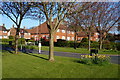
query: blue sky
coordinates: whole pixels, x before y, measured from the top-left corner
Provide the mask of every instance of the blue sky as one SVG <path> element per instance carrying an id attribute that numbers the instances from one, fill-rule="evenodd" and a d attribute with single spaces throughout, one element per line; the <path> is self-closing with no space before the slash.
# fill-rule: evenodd
<path id="1" fill-rule="evenodd" d="M 27 29 L 33 27 L 38 26 L 39 25 L 39 21 L 37 20 L 28 19 L 24 19 L 22 22 L 21 27 L 22 28 L 25 26 Z M 13 23 L 16 28 L 16 25 L 8 18 L 6 16 L 0 15 L 0 25 L 6 24 L 5 25 L 5 26 L 8 30 L 9 29 L 12 27 Z M 114 33 L 118 34 L 118 31 L 110 31 L 110 33 Z"/>
<path id="2" fill-rule="evenodd" d="M 38 26 L 39 25 L 39 21 L 37 20 L 28 19 L 24 19 L 22 22 L 21 27 L 22 29 L 25 25 L 26 28 L 35 27 L 33 26 Z M 8 30 L 9 29 L 12 27 L 13 23 L 16 28 L 16 25 L 8 18 L 6 16 L 0 15 L 0 25 L 6 24 L 5 25 L 5 26 Z"/>

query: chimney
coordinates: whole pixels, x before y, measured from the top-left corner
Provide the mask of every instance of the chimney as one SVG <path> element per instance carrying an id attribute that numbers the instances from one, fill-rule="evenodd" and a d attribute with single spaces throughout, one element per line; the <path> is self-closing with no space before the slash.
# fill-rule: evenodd
<path id="1" fill-rule="evenodd" d="M 24 28 L 25 29 L 26 29 L 25 25 Z"/>
<path id="2" fill-rule="evenodd" d="M 5 24 L 3 24 L 3 27 L 5 27 Z"/>
<path id="3" fill-rule="evenodd" d="M 12 27 L 13 29 L 14 27 L 14 23 Z"/>

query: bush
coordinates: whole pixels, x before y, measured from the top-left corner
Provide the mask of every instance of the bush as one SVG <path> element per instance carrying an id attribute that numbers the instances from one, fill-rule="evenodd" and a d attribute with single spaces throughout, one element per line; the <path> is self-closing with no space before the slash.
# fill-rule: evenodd
<path id="1" fill-rule="evenodd" d="M 120 51 L 120 43 L 116 43 L 116 49 Z"/>
<path id="2" fill-rule="evenodd" d="M 56 45 L 54 46 L 62 47 L 66 47 L 68 43 L 67 41 L 60 39 L 58 39 L 57 42 L 53 43 Z M 68 44 L 68 46 L 69 46 L 69 45 Z"/>
<path id="3" fill-rule="evenodd" d="M 35 41 L 31 39 L 32 40 L 28 40 L 28 42 L 35 42 Z"/>
<path id="4" fill-rule="evenodd" d="M 110 62 L 110 57 L 109 56 L 101 55 L 97 55 L 99 54 L 91 56 L 89 55 L 81 55 L 80 62 L 81 63 L 89 65 L 95 64 L 102 65 L 109 64 Z"/>
<path id="5" fill-rule="evenodd" d="M 54 43 L 56 45 L 54 46 L 61 47 L 74 47 L 74 41 L 70 41 L 60 40 Z M 80 44 L 78 43 L 76 43 L 76 47 L 79 47 Z"/>
<path id="6" fill-rule="evenodd" d="M 88 42 L 88 38 L 84 38 L 80 41 L 83 43 L 84 42 Z"/>
<path id="7" fill-rule="evenodd" d="M 6 42 L 5 43 L 9 42 L 9 39 L 2 39 L 2 42 Z"/>
<path id="8" fill-rule="evenodd" d="M 79 47 L 82 48 L 88 48 L 88 42 L 81 42 Z"/>
<path id="9" fill-rule="evenodd" d="M 9 39 L 14 39 L 14 37 L 13 36 L 9 36 Z"/>
<path id="10" fill-rule="evenodd" d="M 32 50 L 37 48 L 34 46 L 33 46 L 28 45 L 24 47 L 27 49 L 31 49 Z"/>
<path id="11" fill-rule="evenodd" d="M 99 49 L 99 43 L 95 41 L 92 41 L 91 44 L 91 48 Z"/>
<path id="12" fill-rule="evenodd" d="M 18 44 L 25 44 L 25 39 L 23 38 L 19 38 L 18 40 Z"/>

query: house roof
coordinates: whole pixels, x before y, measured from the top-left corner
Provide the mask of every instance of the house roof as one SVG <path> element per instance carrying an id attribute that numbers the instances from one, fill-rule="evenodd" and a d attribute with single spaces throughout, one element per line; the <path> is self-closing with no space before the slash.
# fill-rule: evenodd
<path id="1" fill-rule="evenodd" d="M 26 31 L 33 34 L 36 33 L 41 33 L 39 34 L 45 33 L 49 34 L 49 32 L 46 22 L 44 22 L 44 23 L 31 29 L 25 29 Z M 64 29 L 64 30 L 68 28 L 64 25 L 62 24 L 61 23 L 59 29 Z M 54 26 L 54 23 L 53 24 Z"/>
<path id="2" fill-rule="evenodd" d="M 13 27 L 8 31 L 10 31 L 10 35 L 15 36 L 16 32 L 16 29 L 18 28 Z M 26 30 L 22 28 L 20 30 L 21 33 L 23 29 L 24 33 L 28 33 L 27 30 Z"/>
<path id="3" fill-rule="evenodd" d="M 34 33 L 49 33 L 47 27 L 46 23 L 44 23 L 31 29 L 25 29 L 26 31 L 33 34 Z"/>
<path id="4" fill-rule="evenodd" d="M 7 31 L 7 30 L 4 26 L 0 26 L 0 31 Z"/>

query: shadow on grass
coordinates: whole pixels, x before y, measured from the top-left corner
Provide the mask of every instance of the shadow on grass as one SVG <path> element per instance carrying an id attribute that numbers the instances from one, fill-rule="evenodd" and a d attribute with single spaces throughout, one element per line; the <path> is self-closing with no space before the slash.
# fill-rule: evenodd
<path id="1" fill-rule="evenodd" d="M 8 52 L 12 54 L 15 54 L 11 51 L 15 51 L 14 50 L 11 45 L 10 47 L 8 44 L 2 44 L 2 52 Z"/>
<path id="2" fill-rule="evenodd" d="M 73 62 L 77 63 L 81 63 L 80 60 L 73 60 Z"/>
<path id="3" fill-rule="evenodd" d="M 23 52 L 26 54 L 39 58 L 46 60 L 49 60 L 43 57 L 38 56 L 33 54 L 30 54 L 26 52 Z"/>

